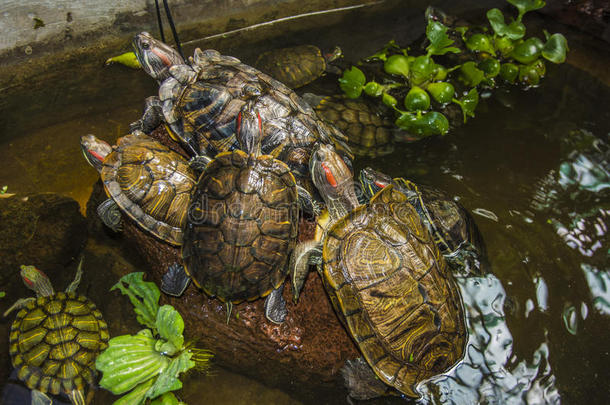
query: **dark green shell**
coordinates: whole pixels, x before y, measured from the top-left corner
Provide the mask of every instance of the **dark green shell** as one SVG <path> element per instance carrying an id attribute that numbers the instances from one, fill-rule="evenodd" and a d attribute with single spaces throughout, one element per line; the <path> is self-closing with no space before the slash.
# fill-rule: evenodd
<path id="1" fill-rule="evenodd" d="M 320 118 L 337 127 L 348 139 L 348 144 L 355 155 L 370 157 L 382 156 L 391 153 L 394 149 L 393 123 L 379 111 L 377 107 L 372 105 L 361 99 L 349 99 L 342 96 L 330 96 L 322 99 L 314 109 Z"/>
<path id="2" fill-rule="evenodd" d="M 300 45 L 298 46 L 278 49 L 265 52 L 259 56 L 255 64 L 257 68 L 289 87 L 295 89 L 303 86 L 313 81 L 322 75 L 326 68 L 326 62 L 319 48 L 312 45 Z"/>
<path id="3" fill-rule="evenodd" d="M 118 206 L 142 227 L 161 239 L 175 245 L 182 245 L 182 229 L 185 223 L 191 189 L 195 186 L 196 176 L 184 158 L 153 139 L 142 134 L 131 134 L 119 139 L 116 148 L 104 159 L 101 177 L 108 195 L 116 202 Z"/>
<path id="4" fill-rule="evenodd" d="M 405 195 L 397 191 L 390 184 L 372 198 L 370 204 L 358 207 L 331 227 L 324 244 L 323 253 L 324 266 L 323 275 L 329 292 L 348 329 L 367 361 L 381 381 L 412 397 L 418 397 L 415 387 L 420 381 L 444 372 L 463 357 L 466 340 L 465 319 L 458 288 L 449 272 L 445 261 L 412 205 L 408 203 Z"/>
<path id="5" fill-rule="evenodd" d="M 192 194 L 192 201 L 185 233 L 182 255 L 186 270 L 195 283 L 207 293 L 224 301 L 237 302 L 264 297 L 282 284 L 287 272 L 287 260 L 297 240 L 299 212 L 295 179 L 287 165 L 267 155 L 256 157 L 239 150 L 219 154 L 206 168 Z"/>
<path id="6" fill-rule="evenodd" d="M 73 391 L 84 391 L 85 385 L 93 385 L 95 380 L 95 361 L 98 354 L 106 348 L 109 337 L 107 326 L 100 312 L 92 302 L 85 297 L 74 293 L 59 292 L 50 296 L 40 297 L 27 303 L 26 307 L 19 311 L 11 327 L 10 338 L 10 355 L 18 376 L 29 388 L 56 395 Z"/>

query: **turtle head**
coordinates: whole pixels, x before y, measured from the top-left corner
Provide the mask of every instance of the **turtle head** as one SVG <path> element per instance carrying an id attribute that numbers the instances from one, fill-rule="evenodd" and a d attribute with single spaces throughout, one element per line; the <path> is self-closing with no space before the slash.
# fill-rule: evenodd
<path id="1" fill-rule="evenodd" d="M 133 41 L 133 45 L 137 59 L 145 72 L 155 79 L 160 82 L 164 81 L 169 75 L 169 67 L 176 65 L 182 65 L 186 63 L 179 53 L 168 45 L 154 38 L 148 32 L 143 32 L 136 35 Z"/>
<path id="2" fill-rule="evenodd" d="M 107 155 L 112 151 L 112 147 L 107 143 L 99 139 L 93 135 L 89 134 L 81 137 L 81 149 L 87 162 L 93 166 L 96 170 L 101 171 L 103 163 Z"/>
<path id="3" fill-rule="evenodd" d="M 369 199 L 382 189 L 391 184 L 392 184 L 392 179 L 390 176 L 375 170 L 370 167 L 365 167 L 367 168 L 362 169 L 360 173 L 359 178 L 363 191 L 365 197 Z"/>
<path id="4" fill-rule="evenodd" d="M 352 172 L 344 160 L 335 150 L 331 145 L 323 144 L 318 144 L 314 149 L 310 161 L 310 171 L 313 182 L 325 201 L 332 219 L 335 220 L 340 218 L 359 205 L 355 192 Z"/>
<path id="5" fill-rule="evenodd" d="M 253 154 L 257 156 L 261 154 L 261 146 L 263 135 L 262 119 L 258 111 L 248 108 L 243 108 L 238 114 L 236 121 L 236 137 L 242 150 L 249 154 Z"/>
<path id="6" fill-rule="evenodd" d="M 46 274 L 34 266 L 20 265 L 20 272 L 22 279 L 27 287 L 31 289 L 36 292 L 38 296 L 48 296 L 53 295 L 54 291 L 50 281 Z"/>

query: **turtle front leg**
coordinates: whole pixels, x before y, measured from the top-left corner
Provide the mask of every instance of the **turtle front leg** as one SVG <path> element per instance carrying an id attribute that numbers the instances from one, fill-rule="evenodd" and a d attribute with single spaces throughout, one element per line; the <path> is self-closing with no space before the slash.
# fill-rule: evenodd
<path id="1" fill-rule="evenodd" d="M 26 298 L 22 298 L 18 300 L 9 308 L 5 311 L 3 315 L 4 317 L 8 316 L 11 312 L 17 309 L 20 309 L 24 307 L 31 301 L 35 301 L 37 299 L 34 297 L 30 297 Z"/>
<path id="2" fill-rule="evenodd" d="M 68 396 L 70 399 L 72 404 L 75 405 L 86 405 L 86 401 L 85 400 L 83 391 L 75 389 L 69 392 L 68 391 Z"/>
<path id="3" fill-rule="evenodd" d="M 319 203 L 313 199 L 311 193 L 301 186 L 297 185 L 298 201 L 299 205 L 305 213 L 315 216 L 319 215 L 321 211 L 321 207 Z"/>
<path id="4" fill-rule="evenodd" d="M 130 132 L 137 130 L 139 130 L 147 134 L 151 133 L 156 128 L 164 121 L 164 118 L 162 110 L 162 103 L 158 96 L 153 96 L 146 98 L 144 111 L 141 119 L 130 124 Z"/>
<path id="5" fill-rule="evenodd" d="M 298 301 L 299 295 L 309 271 L 309 266 L 312 264 L 321 265 L 322 261 L 322 245 L 317 241 L 312 240 L 312 241 L 303 242 L 296 246 L 291 255 L 289 264 L 289 268 L 291 276 L 291 280 L 293 291 L 293 301 Z"/>
<path id="6" fill-rule="evenodd" d="M 182 295 L 186 289 L 190 281 L 190 278 L 186 272 L 183 266 L 177 263 L 174 263 L 168 267 L 167 272 L 162 276 L 161 291 L 169 295 L 178 297 Z"/>
<path id="7" fill-rule="evenodd" d="M 115 232 L 119 232 L 121 229 L 121 214 L 120 210 L 118 206 L 113 199 L 107 199 L 98 206 L 97 212 L 100 218 L 104 224 Z"/>
<path id="8" fill-rule="evenodd" d="M 265 299 L 264 308 L 266 318 L 271 322 L 278 324 L 283 323 L 287 314 L 286 303 L 283 297 L 284 283 L 277 288 L 273 290 Z"/>

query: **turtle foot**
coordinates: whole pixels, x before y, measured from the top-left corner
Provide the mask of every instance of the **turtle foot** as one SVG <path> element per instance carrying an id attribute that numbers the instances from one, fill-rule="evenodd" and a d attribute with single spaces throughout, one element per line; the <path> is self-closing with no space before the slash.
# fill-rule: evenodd
<path id="1" fill-rule="evenodd" d="M 179 265 L 178 263 L 174 263 L 168 267 L 167 272 L 163 275 L 162 280 L 161 287 L 161 291 L 169 295 L 178 297 L 182 295 L 186 289 L 190 281 L 190 277 L 186 273 L 183 266 Z"/>
<path id="2" fill-rule="evenodd" d="M 284 283 L 281 286 L 271 292 L 267 297 L 265 301 L 264 307 L 265 313 L 266 318 L 271 322 L 276 324 L 280 324 L 284 322 L 287 314 L 286 303 L 283 296 Z"/>

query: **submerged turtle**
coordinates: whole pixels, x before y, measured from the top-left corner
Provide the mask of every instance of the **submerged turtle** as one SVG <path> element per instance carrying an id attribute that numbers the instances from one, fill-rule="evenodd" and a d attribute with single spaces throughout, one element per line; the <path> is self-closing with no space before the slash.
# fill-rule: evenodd
<path id="1" fill-rule="evenodd" d="M 342 56 L 342 52 L 340 48 L 336 46 L 329 54 L 323 54 L 319 48 L 313 45 L 300 45 L 298 46 L 277 49 L 265 52 L 260 55 L 255 63 L 255 67 L 291 88 L 296 89 L 312 82 L 328 71 L 335 73 L 340 74 L 340 69 L 329 64 Z"/>
<path id="2" fill-rule="evenodd" d="M 119 228 L 121 216 L 118 207 L 143 228 L 163 240 L 174 245 L 182 245 L 182 231 L 187 213 L 191 190 L 194 186 L 196 179 L 195 174 L 183 157 L 139 131 L 135 132 L 119 139 L 115 148 L 92 135 L 86 135 L 81 138 L 81 147 L 87 161 L 99 171 L 106 191 L 110 198 L 102 203 L 97 210 L 103 222 L 115 231 Z"/>
<path id="3" fill-rule="evenodd" d="M 321 97 L 307 92 L 303 97 L 314 109 L 320 118 L 324 120 L 330 125 L 336 126 L 348 138 L 348 144 L 355 155 L 367 157 L 375 157 L 387 155 L 394 151 L 395 128 L 393 122 L 381 111 L 379 107 L 363 99 L 351 99 L 340 95 Z"/>
<path id="4" fill-rule="evenodd" d="M 271 322 L 282 323 L 286 312 L 282 295 L 283 283 L 288 270 L 287 266 L 288 258 L 297 240 L 299 216 L 299 195 L 293 174 L 286 164 L 268 155 L 261 155 L 260 150 L 261 135 L 254 137 L 248 136 L 255 131 L 240 131 L 237 135 L 242 149 L 220 153 L 208 164 L 193 191 L 184 237 L 182 257 L 186 272 L 193 281 L 209 295 L 227 303 L 229 317 L 232 304 L 267 296 L 264 313 Z M 180 268 L 172 267 L 164 280 L 163 291 L 175 295 L 180 295 L 186 286 L 185 278 L 180 276 Z"/>
<path id="5" fill-rule="evenodd" d="M 174 49 L 144 33 L 139 33 L 134 40 L 135 52 L 144 70 L 160 83 L 159 97 L 149 97 L 146 102 L 145 114 L 131 126 L 149 132 L 162 122 L 167 124 L 172 134 L 194 157 L 194 164 L 204 167 L 207 161 L 200 164 L 197 157 L 201 155 L 215 156 L 219 153 L 240 148 L 235 134 L 238 130 L 243 132 L 247 128 L 257 128 L 257 122 L 245 123 L 244 117 L 260 116 L 263 126 L 263 138 L 261 142 L 261 152 L 284 162 L 290 167 L 300 184 L 312 193 L 313 187 L 308 177 L 308 164 L 312 147 L 316 143 L 334 144 L 347 160 L 352 158 L 343 136 L 339 131 L 319 120 L 310 106 L 285 85 L 254 68 L 244 64 L 234 57 L 222 55 L 218 51 L 196 49 L 188 65 Z M 241 121 L 237 119 L 240 112 L 246 112 Z"/>
<path id="6" fill-rule="evenodd" d="M 414 207 L 442 253 L 454 269 L 464 272 L 487 273 L 489 270 L 486 255 L 486 249 L 483 239 L 472 215 L 460 204 L 438 189 L 422 185 L 418 185 L 403 178 L 394 178 L 368 167 L 361 171 L 359 176 L 365 198 L 371 198 L 384 187 L 392 185 L 406 196 L 409 202 Z"/>
<path id="7" fill-rule="evenodd" d="M 375 376 L 384 383 L 411 397 L 418 397 L 415 387 L 418 382 L 447 370 L 463 357 L 466 339 L 465 319 L 458 289 L 439 250 L 406 196 L 391 185 L 384 188 L 365 205 L 358 204 L 350 171 L 330 147 L 323 145 L 312 154 L 312 179 L 326 201 L 330 221 L 325 224 L 321 221 L 320 241 L 313 241 L 298 245 L 295 249 L 291 262 L 295 292 L 299 292 L 310 263 L 317 264 L 327 291 L 337 312 L 367 361 L 351 363 L 343 370 L 347 380 L 351 382 L 350 394 L 359 399 L 369 398 L 384 393 L 385 389 L 375 382 Z M 360 380 L 369 372 L 365 382 Z M 374 374 L 365 366 L 367 362 Z"/>
<path id="8" fill-rule="evenodd" d="M 74 280 L 64 292 L 55 292 L 47 276 L 33 266 L 21 266 L 21 276 L 26 286 L 36 292 L 37 297 L 23 298 L 19 300 L 4 313 L 4 317 L 16 309 L 20 309 L 11 327 L 10 338 L 10 355 L 18 376 L 32 391 L 32 405 L 51 404 L 46 392 L 55 395 L 66 394 L 74 405 L 85 405 L 84 391 L 86 385 L 94 385 L 96 375 L 95 361 L 98 354 L 106 348 L 109 337 L 107 326 L 95 304 L 85 297 L 75 293 L 82 275 L 82 259 Z"/>

